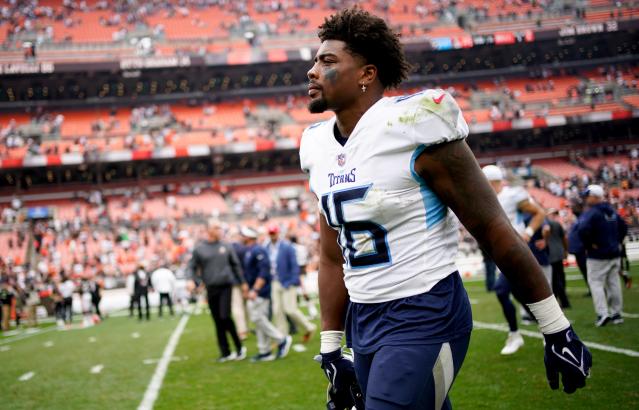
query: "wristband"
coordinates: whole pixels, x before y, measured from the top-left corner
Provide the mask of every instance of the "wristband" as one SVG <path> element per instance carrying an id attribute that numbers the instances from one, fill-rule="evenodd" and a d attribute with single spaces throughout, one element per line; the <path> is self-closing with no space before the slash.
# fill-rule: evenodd
<path id="1" fill-rule="evenodd" d="M 570 327 L 570 323 L 565 316 L 556 300 L 554 295 L 552 295 L 541 301 L 533 303 L 527 305 L 530 310 L 538 322 L 540 331 L 544 334 L 551 334 L 559 332 Z"/>
<path id="2" fill-rule="evenodd" d="M 344 331 L 329 330 L 320 332 L 320 353 L 324 354 L 333 352 L 341 349 L 341 345 Z"/>
<path id="3" fill-rule="evenodd" d="M 526 227 L 524 232 L 530 239 L 534 235 L 534 231 L 529 225 L 528 227 Z"/>

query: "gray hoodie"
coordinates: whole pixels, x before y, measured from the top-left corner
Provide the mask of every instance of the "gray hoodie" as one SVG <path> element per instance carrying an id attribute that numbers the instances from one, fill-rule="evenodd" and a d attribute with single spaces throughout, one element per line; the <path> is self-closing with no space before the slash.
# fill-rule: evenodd
<path id="1" fill-rule="evenodd" d="M 198 284 L 203 281 L 206 286 L 222 286 L 245 282 L 243 276 L 240 262 L 232 246 L 224 242 L 218 241 L 214 242 L 206 241 L 202 241 L 196 245 L 193 251 L 192 257 L 189 262 L 187 270 L 190 278 Z"/>

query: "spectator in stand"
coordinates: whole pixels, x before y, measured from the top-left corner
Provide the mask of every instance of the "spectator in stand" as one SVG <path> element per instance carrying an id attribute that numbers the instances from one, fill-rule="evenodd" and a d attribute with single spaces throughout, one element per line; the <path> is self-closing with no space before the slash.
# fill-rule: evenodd
<path id="1" fill-rule="evenodd" d="M 570 304 L 565 289 L 565 274 L 563 261 L 567 258 L 568 244 L 568 238 L 562 226 L 558 221 L 559 213 L 557 209 L 551 208 L 547 214 L 547 222 L 550 229 L 548 240 L 549 260 L 552 270 L 552 286 L 553 292 L 558 298 L 562 308 L 569 308 Z"/>
<path id="2" fill-rule="evenodd" d="M 168 268 L 166 263 L 161 265 L 152 273 L 151 278 L 153 287 L 159 294 L 160 299 L 159 302 L 159 308 L 158 313 L 159 317 L 163 317 L 163 305 L 167 303 L 171 317 L 174 315 L 173 304 L 173 297 L 176 279 L 172 271 Z"/>
<path id="3" fill-rule="evenodd" d="M 622 294 L 619 276 L 620 267 L 621 244 L 627 233 L 627 225 L 606 200 L 603 188 L 598 185 L 589 185 L 583 195 L 589 208 L 584 212 L 583 219 L 578 228 L 578 234 L 586 249 L 588 273 L 588 278 L 597 319 L 595 325 L 600 328 L 611 321 L 615 324 L 623 323 L 622 313 Z"/>
<path id="4" fill-rule="evenodd" d="M 273 277 L 272 288 L 272 305 L 274 323 L 283 334 L 289 334 L 286 318 L 288 316 L 294 324 L 304 331 L 303 342 L 308 342 L 317 327 L 308 320 L 298 308 L 297 295 L 297 290 L 300 285 L 300 271 L 294 248 L 290 242 L 280 239 L 280 230 L 278 225 L 272 223 L 268 228 L 269 239 L 265 246 L 269 255 L 271 273 Z"/>
<path id="5" fill-rule="evenodd" d="M 138 308 L 138 318 L 140 321 L 143 319 L 142 312 L 142 299 L 145 303 L 146 314 L 145 315 L 147 320 L 150 320 L 150 312 L 148 296 L 149 288 L 150 286 L 148 274 L 144 265 L 140 263 L 137 268 L 134 275 L 134 298 Z"/>

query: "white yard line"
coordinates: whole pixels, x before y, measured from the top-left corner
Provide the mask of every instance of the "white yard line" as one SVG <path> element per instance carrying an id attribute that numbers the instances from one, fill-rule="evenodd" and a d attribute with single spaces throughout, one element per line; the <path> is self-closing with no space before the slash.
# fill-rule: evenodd
<path id="1" fill-rule="evenodd" d="M 626 355 L 632 357 L 639 357 L 639 352 L 630 349 L 620 348 L 613 346 L 597 343 L 595 342 L 583 341 L 586 346 L 592 349 L 594 349 L 614 353 Z M 480 329 L 493 330 L 506 333 L 510 331 L 507 326 L 503 324 L 489 323 L 474 321 L 473 324 L 475 329 Z M 523 329 L 519 329 L 519 332 L 523 335 L 534 338 L 543 339 L 543 335 L 541 333 Z"/>
<path id="2" fill-rule="evenodd" d="M 630 313 L 624 312 L 621 313 L 622 317 L 627 318 L 639 318 L 639 314 Z"/>
<path id="3" fill-rule="evenodd" d="M 27 381 L 31 379 L 35 374 L 34 372 L 28 372 L 19 377 L 18 381 Z"/>
<path id="4" fill-rule="evenodd" d="M 186 315 L 181 318 L 181 319 L 171 336 L 168 343 L 165 348 L 161 359 L 157 366 L 145 393 L 144 397 L 137 410 L 151 410 L 157 397 L 173 354 L 190 316 Z"/>

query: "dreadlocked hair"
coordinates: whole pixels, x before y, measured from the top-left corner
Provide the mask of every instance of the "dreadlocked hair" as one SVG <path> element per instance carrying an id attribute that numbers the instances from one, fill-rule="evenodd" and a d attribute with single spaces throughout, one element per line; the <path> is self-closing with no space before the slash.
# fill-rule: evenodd
<path id="1" fill-rule="evenodd" d="M 379 79 L 385 89 L 396 88 L 407 76 L 411 68 L 404 55 L 402 46 L 399 40 L 399 36 L 390 29 L 384 20 L 361 9 L 353 7 L 341 11 L 327 18 L 319 28 L 318 36 L 322 42 L 326 40 L 338 40 L 346 43 L 346 47 L 351 53 L 356 54 L 364 58 L 367 64 L 371 64 L 377 67 Z"/>

